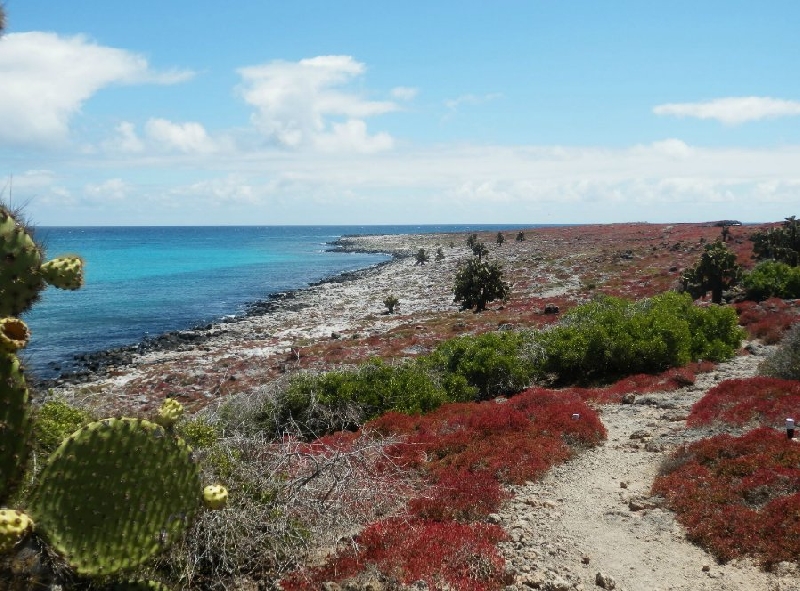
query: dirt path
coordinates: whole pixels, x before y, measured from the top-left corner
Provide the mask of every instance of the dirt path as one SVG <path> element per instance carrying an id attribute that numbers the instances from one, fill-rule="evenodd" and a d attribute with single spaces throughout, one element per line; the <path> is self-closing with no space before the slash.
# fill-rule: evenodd
<path id="1" fill-rule="evenodd" d="M 632 405 L 608 405 L 601 408 L 602 418 L 608 430 L 608 439 L 606 443 L 551 471 L 543 481 L 518 487 L 514 498 L 495 519 L 511 533 L 512 541 L 504 544 L 503 551 L 516 579 L 510 589 L 542 589 L 551 591 L 586 590 L 603 588 L 630 591 L 704 590 L 736 590 L 781 591 L 800 590 L 800 576 L 789 567 L 776 573 L 765 573 L 748 563 L 717 564 L 711 555 L 686 540 L 684 531 L 669 511 L 660 509 L 649 497 L 649 490 L 663 458 L 679 444 L 709 435 L 711 431 L 686 431 L 684 419 L 691 406 L 709 388 L 724 379 L 752 375 L 760 359 L 756 356 L 743 356 L 721 366 L 718 371 L 699 377 L 695 385 L 674 393 L 642 396 Z"/>

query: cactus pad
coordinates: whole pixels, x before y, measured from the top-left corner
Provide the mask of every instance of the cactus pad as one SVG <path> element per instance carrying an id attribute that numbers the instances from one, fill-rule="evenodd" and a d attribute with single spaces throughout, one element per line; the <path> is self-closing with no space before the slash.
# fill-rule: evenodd
<path id="1" fill-rule="evenodd" d="M 223 485 L 209 485 L 204 488 L 203 495 L 203 500 L 206 507 L 213 510 L 223 509 L 226 506 L 228 498 L 228 491 Z"/>
<path id="2" fill-rule="evenodd" d="M 200 480 L 197 468 L 191 458 L 191 450 L 182 440 L 172 437 L 161 427 L 149 421 L 121 418 L 104 420 L 87 425 L 66 439 L 47 461 L 28 505 L 28 511 L 37 524 L 37 529 L 66 560 L 77 573 L 85 575 L 103 575 L 138 566 L 178 537 L 199 507 Z"/>
<path id="3" fill-rule="evenodd" d="M 5 501 L 22 473 L 27 455 L 29 438 L 32 425 L 28 400 L 28 392 L 20 362 L 14 354 L 0 353 L 0 503 Z"/>
<path id="4" fill-rule="evenodd" d="M 75 290 L 80 288 L 83 284 L 83 262 L 81 258 L 77 256 L 65 256 L 53 259 L 41 265 L 41 272 L 42 276 L 47 283 L 61 289 L 70 290 Z"/>
<path id="5" fill-rule="evenodd" d="M 183 407 L 178 401 L 171 398 L 166 398 L 163 402 L 158 412 L 158 416 L 154 421 L 166 428 L 170 427 L 175 424 L 182 415 L 184 411 Z"/>
<path id="6" fill-rule="evenodd" d="M 25 347 L 30 336 L 29 330 L 24 322 L 15 318 L 2 318 L 0 321 L 0 354 L 5 353 L 13 353 L 19 349 Z"/>
<path id="7" fill-rule="evenodd" d="M 0 316 L 16 316 L 25 311 L 36 301 L 45 284 L 40 272 L 42 253 L 40 247 L 35 243 L 31 234 L 8 210 L 0 206 Z"/>
<path id="8" fill-rule="evenodd" d="M 32 524 L 31 519 L 22 512 L 8 509 L 0 509 L 0 554 L 5 553 L 13 549 L 16 544 L 22 539 Z"/>

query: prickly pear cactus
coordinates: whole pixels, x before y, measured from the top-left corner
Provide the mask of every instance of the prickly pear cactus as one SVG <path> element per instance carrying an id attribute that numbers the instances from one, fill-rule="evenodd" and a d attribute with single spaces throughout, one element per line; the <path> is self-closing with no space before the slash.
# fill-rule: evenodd
<path id="1" fill-rule="evenodd" d="M 146 420 L 119 418 L 95 422 L 81 429 L 65 440 L 49 459 L 40 477 L 27 508 L 36 525 L 37 530 L 66 560 L 79 575 L 103 575 L 138 566 L 178 537 L 200 506 L 200 478 L 189 448 L 183 441 L 168 435 L 162 427 Z"/>
<path id="2" fill-rule="evenodd" d="M 14 318 L 0 318 L 0 353 L 14 353 L 19 349 L 25 347 L 30 336 L 29 331 L 25 323 L 18 319 Z"/>
<path id="3" fill-rule="evenodd" d="M 43 264 L 43 253 L 41 247 L 35 242 L 31 231 L 8 210 L 0 204 L 0 316 L 17 316 L 29 309 L 37 300 L 41 292 L 48 283 L 63 289 L 77 289 L 83 284 L 83 263 L 79 257 L 73 256 L 59 258 Z"/>
<path id="4" fill-rule="evenodd" d="M 8 509 L 0 509 L 0 554 L 10 551 L 24 536 L 32 524 L 31 519 L 22 512 Z"/>
<path id="5" fill-rule="evenodd" d="M 46 286 L 39 272 L 42 260 L 42 249 L 35 243 L 31 234 L 27 227 L 19 223 L 8 210 L 0 205 L 0 277 L 0 316 L 16 316 L 29 308 L 38 299 L 40 291 Z"/>
<path id="6" fill-rule="evenodd" d="M 184 410 L 183 406 L 178 401 L 171 398 L 166 398 L 163 402 L 154 421 L 166 428 L 173 426 L 183 414 Z"/>
<path id="7" fill-rule="evenodd" d="M 83 286 L 83 262 L 81 258 L 76 256 L 63 256 L 51 260 L 41 265 L 41 273 L 45 281 L 50 284 L 61 289 L 70 290 L 76 290 Z"/>
<path id="8" fill-rule="evenodd" d="M 0 353 L 0 504 L 6 502 L 23 471 L 28 450 L 32 425 L 28 400 L 29 395 L 22 369 L 18 358 L 10 353 Z"/>

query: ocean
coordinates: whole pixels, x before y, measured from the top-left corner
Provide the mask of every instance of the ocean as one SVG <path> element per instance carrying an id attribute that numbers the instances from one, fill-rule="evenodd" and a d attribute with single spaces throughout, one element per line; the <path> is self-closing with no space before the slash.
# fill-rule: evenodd
<path id="1" fill-rule="evenodd" d="M 173 330 L 181 330 L 244 314 L 249 303 L 265 299 L 271 294 L 304 288 L 313 283 L 344 272 L 370 267 L 388 259 L 387 255 L 330 251 L 329 243 L 347 234 L 406 234 L 509 230 L 511 225 L 425 225 L 421 226 L 305 226 L 169 227 L 37 227 L 35 238 L 45 246 L 47 258 L 78 253 L 85 261 L 85 285 L 81 290 L 69 292 L 50 287 L 43 292 L 41 300 L 23 316 L 33 335 L 23 355 L 27 370 L 39 379 L 53 379 L 77 355 L 131 345 Z"/>

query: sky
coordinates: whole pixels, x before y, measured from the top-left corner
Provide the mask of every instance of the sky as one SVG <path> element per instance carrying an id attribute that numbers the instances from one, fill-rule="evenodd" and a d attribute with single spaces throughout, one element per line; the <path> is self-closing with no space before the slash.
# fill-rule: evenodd
<path id="1" fill-rule="evenodd" d="M 260 0 L 214 1 L 3 0 L 8 26 L 0 42 L 0 197 L 41 225 L 544 224 L 634 222 L 779 221 L 800 211 L 800 79 L 798 75 L 800 3 L 795 0 L 726 1 L 378 0 Z"/>

